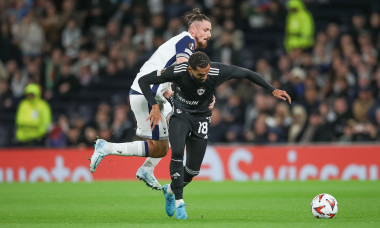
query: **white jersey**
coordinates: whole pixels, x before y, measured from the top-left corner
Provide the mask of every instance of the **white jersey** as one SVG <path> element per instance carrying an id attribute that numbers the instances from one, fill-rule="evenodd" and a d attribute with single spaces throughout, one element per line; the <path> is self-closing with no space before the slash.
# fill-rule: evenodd
<path id="1" fill-rule="evenodd" d="M 139 93 L 142 93 L 138 83 L 139 78 L 153 71 L 161 70 L 176 63 L 176 59 L 179 57 L 189 58 L 194 51 L 195 47 L 195 41 L 192 37 L 190 33 L 185 31 L 167 41 L 159 47 L 145 64 L 141 68 L 134 81 L 131 87 L 131 89 Z M 163 94 L 167 89 L 170 84 L 168 83 L 157 85 L 152 85 L 152 92 L 155 96 L 158 103 L 164 101 Z"/>

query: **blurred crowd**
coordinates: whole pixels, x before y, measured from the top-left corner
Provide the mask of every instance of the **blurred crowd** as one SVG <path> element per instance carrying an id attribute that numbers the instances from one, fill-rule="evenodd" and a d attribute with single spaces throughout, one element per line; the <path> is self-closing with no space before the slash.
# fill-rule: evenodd
<path id="1" fill-rule="evenodd" d="M 262 144 L 334 142 L 361 142 L 378 141 L 380 137 L 380 67 L 379 63 L 380 37 L 380 14 L 367 6 L 368 11 L 355 11 L 348 21 L 333 20 L 311 29 L 313 34 L 306 46 L 284 47 L 290 11 L 287 0 L 141 0 L 0 0 L 0 147 L 20 146 L 81 147 L 93 146 L 96 136 L 114 142 L 132 141 L 135 136 L 135 121 L 129 105 L 128 94 L 131 83 L 142 65 L 163 42 L 187 29 L 183 16 L 194 8 L 200 8 L 212 21 L 212 37 L 205 52 L 209 55 L 211 60 L 246 67 L 256 71 L 276 87 L 287 91 L 292 98 L 292 105 L 277 100 L 269 93 L 247 81 L 230 81 L 218 87 L 209 136 L 210 143 L 239 143 Z M 32 98 L 46 101 L 51 112 L 51 121 L 43 136 L 39 135 L 37 140 L 21 140 L 16 129 L 33 128 L 18 119 L 28 111 L 22 111 L 21 105 L 30 94 L 25 89 L 30 84 L 39 86 L 41 92 L 35 91 Z M 261 36 L 261 30 L 281 32 L 281 44 L 268 47 L 263 55 L 257 55 L 249 40 Z M 329 4 L 329 0 L 307 0 L 305 4 L 305 13 L 311 4 Z M 311 9 L 311 23 L 318 21 Z M 36 116 L 42 117 L 36 109 L 29 111 Z"/>

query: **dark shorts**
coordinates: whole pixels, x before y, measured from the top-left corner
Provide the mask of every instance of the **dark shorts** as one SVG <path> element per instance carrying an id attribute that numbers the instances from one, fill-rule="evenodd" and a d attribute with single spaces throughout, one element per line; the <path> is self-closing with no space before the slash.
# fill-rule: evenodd
<path id="1" fill-rule="evenodd" d="M 203 139 L 208 139 L 208 131 L 210 126 L 211 120 L 211 116 L 205 116 L 199 115 L 200 116 L 195 115 L 192 115 L 188 113 L 180 111 L 181 110 L 176 109 L 173 115 L 182 119 L 187 123 L 191 134 Z"/>

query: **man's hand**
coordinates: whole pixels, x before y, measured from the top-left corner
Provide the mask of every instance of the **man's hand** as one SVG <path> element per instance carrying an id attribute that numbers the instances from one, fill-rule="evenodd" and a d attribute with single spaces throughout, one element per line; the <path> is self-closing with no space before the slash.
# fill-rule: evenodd
<path id="1" fill-rule="evenodd" d="M 288 95 L 286 91 L 281 90 L 277 89 L 275 89 L 272 93 L 274 96 L 278 98 L 286 101 L 286 99 L 289 103 L 290 105 L 291 103 L 291 99 L 289 95 Z"/>
<path id="2" fill-rule="evenodd" d="M 173 97 L 174 92 L 171 87 L 170 85 L 164 93 L 163 92 L 164 97 L 168 98 L 169 99 L 172 95 Z"/>
<path id="3" fill-rule="evenodd" d="M 214 107 L 216 100 L 215 96 L 213 96 L 213 100 L 212 101 L 208 107 L 209 110 L 212 110 Z"/>
<path id="4" fill-rule="evenodd" d="M 150 114 L 146 120 L 147 122 L 150 118 L 150 123 L 149 125 L 153 131 L 155 128 L 159 123 L 159 121 L 163 121 L 161 115 L 160 109 L 158 104 L 154 104 L 156 105 L 153 105 L 151 110 L 150 113 Z"/>

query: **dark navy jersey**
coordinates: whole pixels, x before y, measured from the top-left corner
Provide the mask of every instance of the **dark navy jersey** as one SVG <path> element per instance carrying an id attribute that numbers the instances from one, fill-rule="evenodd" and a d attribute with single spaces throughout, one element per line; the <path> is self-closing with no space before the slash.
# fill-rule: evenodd
<path id="1" fill-rule="evenodd" d="M 245 78 L 271 91 L 275 89 L 274 87 L 264 80 L 261 76 L 254 72 L 245 68 L 213 62 L 210 63 L 210 69 L 205 82 L 201 83 L 192 77 L 187 69 L 189 64 L 187 62 L 176 65 L 174 65 L 165 69 L 153 72 L 140 78 L 139 83 L 141 89 L 143 93 L 150 105 L 157 104 L 150 89 L 150 84 L 158 84 L 166 82 L 173 82 L 175 90 L 173 96 L 174 108 L 192 114 L 209 115 L 210 117 L 211 111 L 207 108 L 212 101 L 215 90 L 218 86 L 231 79 Z"/>

